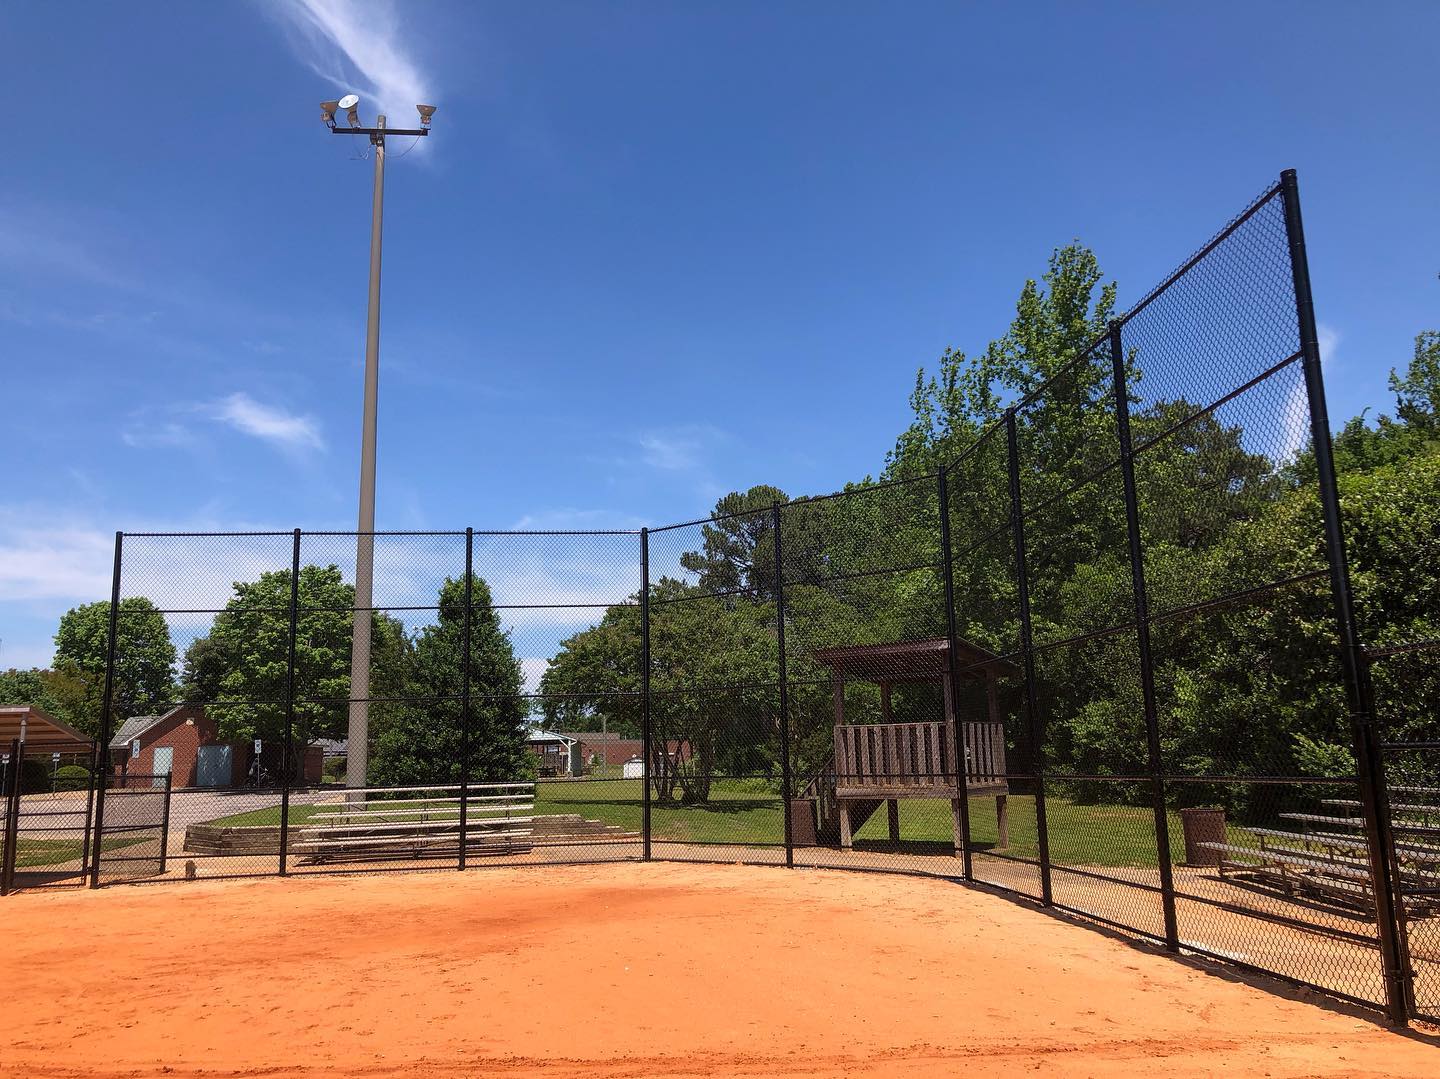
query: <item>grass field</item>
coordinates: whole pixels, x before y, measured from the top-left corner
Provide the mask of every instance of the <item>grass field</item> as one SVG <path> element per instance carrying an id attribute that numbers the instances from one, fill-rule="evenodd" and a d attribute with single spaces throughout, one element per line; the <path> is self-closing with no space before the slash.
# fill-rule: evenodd
<path id="1" fill-rule="evenodd" d="M 720 780 L 714 784 L 708 804 L 692 806 L 652 805 L 652 834 L 655 841 L 744 845 L 783 843 L 783 811 L 779 796 L 762 780 Z M 1148 868 L 1157 864 L 1152 811 L 1147 807 L 1120 805 L 1080 805 L 1052 795 L 1046 800 L 1051 858 L 1058 864 Z M 540 780 L 536 786 L 536 815 L 575 814 L 635 832 L 641 831 L 643 789 L 640 780 Z M 952 835 L 949 803 L 942 800 L 914 799 L 900 801 L 901 849 L 949 845 Z M 1033 797 L 1026 795 L 1009 796 L 1010 844 L 1006 852 L 1022 857 L 1039 857 Z M 971 837 L 976 849 L 992 848 L 997 840 L 994 798 L 971 798 Z M 279 823 L 279 806 L 223 817 L 210 823 L 222 826 L 273 826 Z M 888 824 L 882 808 L 855 835 L 859 844 L 888 843 Z M 1170 813 L 1172 858 L 1184 859 L 1180 817 Z M 302 825 L 312 818 L 319 806 L 292 805 L 290 823 Z M 1232 842 L 1244 843 L 1245 833 L 1232 829 Z"/>
<path id="2" fill-rule="evenodd" d="M 17 869 L 51 866 L 79 860 L 83 853 L 83 840 L 78 838 L 44 839 L 28 839 L 22 838 L 17 840 L 16 860 L 15 864 Z M 104 851 L 117 850 L 145 840 L 130 838 L 117 837 L 105 840 Z"/>

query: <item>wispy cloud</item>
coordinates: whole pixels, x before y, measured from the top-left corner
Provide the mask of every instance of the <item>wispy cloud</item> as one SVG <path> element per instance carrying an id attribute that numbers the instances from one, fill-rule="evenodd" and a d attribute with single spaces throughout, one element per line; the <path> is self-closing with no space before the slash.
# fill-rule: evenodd
<path id="1" fill-rule="evenodd" d="M 521 657 L 519 660 L 522 672 L 524 692 L 533 693 L 538 692 L 540 682 L 549 665 L 549 659 L 544 657 Z"/>
<path id="2" fill-rule="evenodd" d="M 637 439 L 644 463 L 655 468 L 668 471 L 691 471 L 703 467 L 708 450 L 724 438 L 722 432 L 709 425 L 697 424 L 653 430 L 640 435 Z"/>
<path id="3" fill-rule="evenodd" d="M 324 449 L 324 441 L 314 417 L 290 413 L 281 408 L 262 404 L 242 392 L 236 392 L 214 404 L 210 411 L 212 417 L 243 433 L 287 449 Z"/>
<path id="4" fill-rule="evenodd" d="M 1311 443 L 1309 403 L 1307 389 L 1297 370 L 1295 375 L 1296 383 L 1287 396 L 1280 418 L 1281 435 L 1278 458 L 1283 461 L 1292 460 Z M 1332 364 L 1338 351 L 1342 334 L 1333 327 L 1322 323 L 1317 326 L 1317 336 L 1322 364 L 1327 367 Z"/>
<path id="5" fill-rule="evenodd" d="M 20 511 L 0 510 L 0 601 L 17 602 L 106 597 L 110 589 L 110 564 L 113 553 L 113 537 L 99 529 L 72 522 L 42 526 L 33 523 L 28 514 Z"/>
<path id="6" fill-rule="evenodd" d="M 614 510 L 563 508 L 557 508 L 523 515 L 512 525 L 515 530 L 636 530 L 648 523 L 641 518 Z"/>
<path id="7" fill-rule="evenodd" d="M 121 430 L 121 439 L 126 444 L 134 448 L 171 447 L 179 447 L 191 445 L 194 441 L 194 435 L 191 429 L 183 424 L 175 421 L 147 422 L 142 418 L 136 418 L 129 423 Z"/>
<path id="8" fill-rule="evenodd" d="M 318 75 L 340 90 L 353 90 L 365 98 L 366 108 L 384 110 L 409 125 L 414 120 L 413 111 L 415 104 L 432 102 L 433 86 L 414 60 L 395 44 L 403 38 L 396 6 L 386 0 L 361 3 L 354 0 L 283 0 L 276 9 L 291 28 L 300 58 Z"/>

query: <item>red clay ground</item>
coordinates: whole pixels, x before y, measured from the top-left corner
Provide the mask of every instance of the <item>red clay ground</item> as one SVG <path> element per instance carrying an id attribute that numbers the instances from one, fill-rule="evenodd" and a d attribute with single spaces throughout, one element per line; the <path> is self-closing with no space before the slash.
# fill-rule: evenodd
<path id="1" fill-rule="evenodd" d="M 510 1077 L 787 1076 L 1123 1075 L 1416 1076 L 1440 1074 L 1440 1039 L 1424 1033 L 1401 1035 L 1369 1021 L 1176 961 L 986 894 L 936 880 L 757 868 L 633 864 L 354 878 L 182 884 L 20 896 L 4 901 L 0 970 L 6 1005 L 0 1076 Z"/>

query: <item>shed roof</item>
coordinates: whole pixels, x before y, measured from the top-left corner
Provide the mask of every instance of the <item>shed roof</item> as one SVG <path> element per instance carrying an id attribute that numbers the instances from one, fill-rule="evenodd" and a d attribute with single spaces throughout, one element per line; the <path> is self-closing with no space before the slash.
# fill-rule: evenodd
<path id="1" fill-rule="evenodd" d="M 562 737 L 570 738 L 588 744 L 593 744 L 623 742 L 639 742 L 639 738 L 614 732 L 594 732 L 572 731 L 570 732 L 559 732 Z"/>
<path id="2" fill-rule="evenodd" d="M 527 743 L 533 744 L 542 743 L 561 743 L 568 746 L 576 743 L 578 739 L 561 733 L 551 732 L 536 728 L 530 730 L 527 734 Z"/>
<path id="3" fill-rule="evenodd" d="M 166 715 L 129 716 L 115 733 L 110 742 L 110 749 L 123 748 L 135 739 L 140 737 L 163 721 Z"/>
<path id="4" fill-rule="evenodd" d="M 850 679 L 880 682 L 937 681 L 949 670 L 949 641 L 943 637 L 900 642 L 847 646 L 817 650 L 814 654 L 815 659 Z M 1019 668 L 987 650 L 962 639 L 956 639 L 956 649 L 962 676 L 978 680 L 991 675 L 1015 673 Z"/>
<path id="5" fill-rule="evenodd" d="M 0 743 L 8 743 L 19 737 L 30 744 L 60 749 L 70 747 L 80 750 L 89 750 L 93 744 L 93 740 L 38 707 L 31 705 L 0 705 Z"/>

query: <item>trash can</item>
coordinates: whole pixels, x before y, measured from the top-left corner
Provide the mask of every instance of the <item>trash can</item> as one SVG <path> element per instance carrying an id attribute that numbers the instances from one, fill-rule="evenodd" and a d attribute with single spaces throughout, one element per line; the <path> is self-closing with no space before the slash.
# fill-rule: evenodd
<path id="1" fill-rule="evenodd" d="M 1226 843 L 1226 816 L 1223 807 L 1194 807 L 1179 810 L 1184 840 L 1186 865 L 1194 867 L 1214 867 L 1220 864 L 1221 856 L 1219 851 L 1205 847 L 1201 843 Z"/>
<path id="2" fill-rule="evenodd" d="M 794 847 L 812 847 L 817 845 L 816 806 L 814 799 L 790 799 L 792 843 Z"/>

